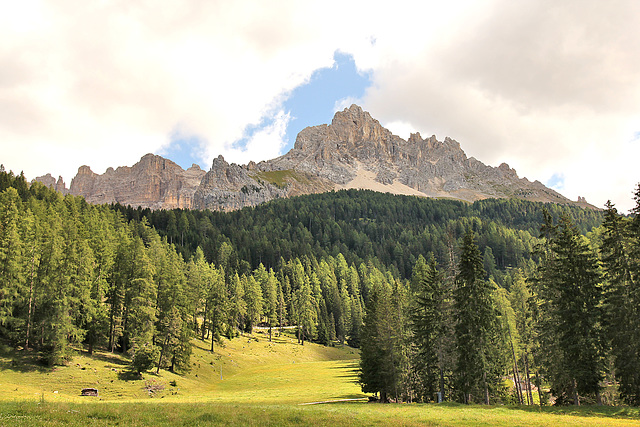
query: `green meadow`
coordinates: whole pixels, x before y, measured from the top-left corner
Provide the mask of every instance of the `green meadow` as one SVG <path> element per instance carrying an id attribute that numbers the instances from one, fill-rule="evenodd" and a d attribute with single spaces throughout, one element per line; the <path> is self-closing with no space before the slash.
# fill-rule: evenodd
<path id="1" fill-rule="evenodd" d="M 80 351 L 68 365 L 50 368 L 38 364 L 36 355 L 2 347 L 0 354 L 0 426 L 69 425 L 73 426 L 116 425 L 128 426 L 147 425 L 245 425 L 268 426 L 297 425 L 337 426 L 370 425 L 424 425 L 469 426 L 485 425 L 526 426 L 625 426 L 640 425 L 640 412 L 635 408 L 593 407 L 540 408 L 536 407 L 468 406 L 453 404 L 369 404 L 357 383 L 358 351 L 346 346 L 327 347 L 309 343 L 299 346 L 293 336 L 286 333 L 269 340 L 265 331 L 257 331 L 233 340 L 227 340 L 210 352 L 210 343 L 194 340 L 191 372 L 183 376 L 166 371 L 149 371 L 139 378 L 127 369 L 128 360 L 123 356 L 106 352 L 95 352 L 92 356 Z M 99 389 L 99 397 L 81 397 L 80 390 L 89 387 Z"/>

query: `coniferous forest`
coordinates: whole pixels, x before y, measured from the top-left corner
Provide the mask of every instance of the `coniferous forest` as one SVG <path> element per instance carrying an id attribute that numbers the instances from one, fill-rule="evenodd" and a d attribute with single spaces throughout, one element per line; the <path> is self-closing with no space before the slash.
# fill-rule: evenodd
<path id="1" fill-rule="evenodd" d="M 473 203 L 408 197 L 353 190 L 295 197 L 229 213 L 185 210 L 153 211 L 116 205 L 92 206 L 79 197 L 62 195 L 0 168 L 0 338 L 17 348 L 37 352 L 43 364 L 64 364 L 77 349 L 102 349 L 129 354 L 135 371 L 164 368 L 180 373 L 189 369 L 192 339 L 205 340 L 213 351 L 223 338 L 230 339 L 261 325 L 274 333 L 283 326 L 295 327 L 299 344 L 311 341 L 327 345 L 348 345 L 360 349 L 360 381 L 364 392 L 375 393 L 381 401 L 549 404 L 617 403 L 640 405 L 640 186 L 635 193 L 636 206 L 631 216 L 621 215 L 611 203 L 602 211 L 516 200 L 485 200 Z"/>

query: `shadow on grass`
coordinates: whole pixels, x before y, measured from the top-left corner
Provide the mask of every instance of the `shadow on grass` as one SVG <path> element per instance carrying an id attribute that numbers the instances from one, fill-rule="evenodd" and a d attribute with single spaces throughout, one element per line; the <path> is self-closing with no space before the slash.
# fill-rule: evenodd
<path id="1" fill-rule="evenodd" d="M 544 413 L 562 415 L 567 415 L 583 417 L 608 417 L 613 418 L 640 419 L 640 408 L 620 406 L 611 406 L 584 405 L 580 406 L 545 406 L 541 407 L 537 406 L 509 406 L 510 409 L 518 410 L 535 413 Z"/>
<path id="2" fill-rule="evenodd" d="M 337 366 L 332 367 L 329 369 L 340 370 L 345 373 L 342 375 L 337 375 L 337 379 L 338 378 L 352 379 L 351 383 L 358 384 L 359 382 L 359 374 L 360 370 L 358 361 L 352 362 L 347 362 Z"/>
<path id="3" fill-rule="evenodd" d="M 42 356 L 39 351 L 29 350 L 16 350 L 2 342 L 0 345 L 0 370 L 11 370 L 22 373 L 31 372 L 46 372 L 51 370 L 53 368 L 42 361 Z"/>
<path id="4" fill-rule="evenodd" d="M 478 410 L 485 410 L 489 411 L 498 409 L 529 412 L 538 414 L 542 413 L 554 415 L 564 415 L 576 417 L 594 417 L 609 418 L 632 419 L 640 419 L 640 408 L 617 406 L 611 406 L 583 405 L 578 407 L 572 406 L 545 406 L 541 407 L 536 405 L 509 405 L 505 406 L 499 405 L 465 405 L 461 403 L 453 402 L 446 402 L 438 404 L 426 404 L 429 405 L 434 405 L 451 408 L 466 408 L 471 407 Z"/>
<path id="5" fill-rule="evenodd" d="M 100 361 L 117 365 L 121 366 L 125 366 L 129 364 L 126 360 L 123 360 L 119 354 L 105 353 L 99 353 L 95 352 L 91 355 L 85 353 L 87 356 Z"/>
<path id="6" fill-rule="evenodd" d="M 142 379 L 143 378 L 141 374 L 131 369 L 126 369 L 119 372 L 118 373 L 118 379 L 122 380 L 123 381 L 137 381 Z"/>

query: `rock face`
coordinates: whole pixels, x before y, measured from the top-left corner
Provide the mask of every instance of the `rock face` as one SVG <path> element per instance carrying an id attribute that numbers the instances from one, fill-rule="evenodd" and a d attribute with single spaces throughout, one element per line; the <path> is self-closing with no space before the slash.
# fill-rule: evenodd
<path id="1" fill-rule="evenodd" d="M 116 202 L 124 205 L 139 206 L 152 209 L 195 208 L 193 201 L 193 194 L 205 174 L 196 164 L 185 171 L 178 165 L 171 161 L 152 154 L 148 154 L 132 167 L 119 167 L 115 170 L 111 167 L 102 175 L 95 174 L 88 166 L 81 166 L 73 179 L 69 190 L 71 194 L 83 196 L 90 203 L 99 204 Z"/>
<path id="2" fill-rule="evenodd" d="M 206 173 L 196 190 L 193 199 L 196 207 L 228 211 L 235 210 L 247 206 L 253 206 L 274 199 L 287 196 L 287 191 L 276 187 L 270 183 L 254 179 L 248 174 L 249 168 L 227 163 L 221 155 L 214 159 L 210 172 Z"/>
<path id="3" fill-rule="evenodd" d="M 537 181 L 531 182 L 525 178 L 520 179 L 515 171 L 504 163 L 497 168 L 488 166 L 473 158 L 467 158 L 459 143 L 447 137 L 441 143 L 434 135 L 424 140 L 419 133 L 412 134 L 407 141 L 393 134 L 355 104 L 343 111 L 336 113 L 331 124 L 309 127 L 299 133 L 294 148 L 286 154 L 276 159 L 258 164 L 257 168 L 264 171 L 284 170 L 289 169 L 306 172 L 335 183 L 335 188 L 361 188 L 400 194 L 410 194 L 434 197 L 448 197 L 471 201 L 493 197 L 501 198 L 514 197 L 537 201 L 573 203 L 568 199 Z"/>
<path id="4" fill-rule="evenodd" d="M 48 174 L 41 176 L 37 177 L 33 180 L 41 183 L 47 187 L 59 192 L 63 194 L 67 194 L 69 190 L 67 189 L 65 183 L 60 175 L 57 181 L 49 172 Z"/>
<path id="5" fill-rule="evenodd" d="M 221 155 L 214 160 L 207 174 L 195 165 L 185 171 L 175 163 L 156 155 L 148 154 L 132 167 L 109 168 L 103 175 L 97 175 L 87 166 L 81 166 L 67 191 L 61 178 L 56 181 L 50 174 L 36 179 L 59 191 L 83 196 L 91 203 L 117 203 L 154 209 L 165 208 L 208 209 L 229 211 L 266 202 L 277 198 L 349 188 L 369 189 L 383 192 L 431 197 L 444 197 L 473 201 L 486 198 L 507 198 L 512 197 L 536 201 L 563 203 L 591 207 L 584 199 L 573 202 L 538 181 L 531 182 L 525 178 L 519 178 L 516 172 L 504 163 L 497 167 L 488 166 L 473 158 L 468 158 L 458 142 L 448 137 L 439 142 L 434 135 L 424 140 L 418 132 L 405 140 L 393 134 L 356 105 L 335 114 L 331 124 L 309 127 L 299 132 L 293 149 L 283 156 L 256 164 L 252 162 L 244 166 L 227 163 Z"/>

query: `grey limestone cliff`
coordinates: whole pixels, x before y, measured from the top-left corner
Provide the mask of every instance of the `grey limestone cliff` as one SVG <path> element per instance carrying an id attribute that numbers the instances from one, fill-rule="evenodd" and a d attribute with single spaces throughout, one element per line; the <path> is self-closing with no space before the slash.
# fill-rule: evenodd
<path id="1" fill-rule="evenodd" d="M 228 211 L 256 205 L 278 198 L 349 188 L 357 188 L 394 193 L 431 197 L 444 197 L 472 201 L 487 198 L 518 198 L 536 201 L 576 204 L 585 207 L 591 207 L 584 199 L 573 202 L 538 181 L 533 182 L 519 177 L 515 170 L 504 163 L 497 167 L 491 167 L 472 157 L 468 158 L 458 142 L 448 137 L 441 142 L 434 136 L 423 139 L 419 133 L 412 134 L 407 141 L 393 134 L 359 106 L 354 105 L 336 113 L 331 123 L 305 128 L 298 135 L 293 149 L 284 155 L 274 159 L 246 165 L 228 164 L 221 155 L 214 159 L 210 170 L 206 173 L 195 165 L 185 171 L 175 163 L 156 155 L 148 154 L 132 167 L 109 168 L 103 175 L 94 174 L 88 166 L 81 166 L 67 191 L 61 178 L 57 181 L 49 174 L 36 179 L 59 191 L 83 196 L 91 203 L 118 203 L 155 209 L 188 208 L 222 210 Z"/>

